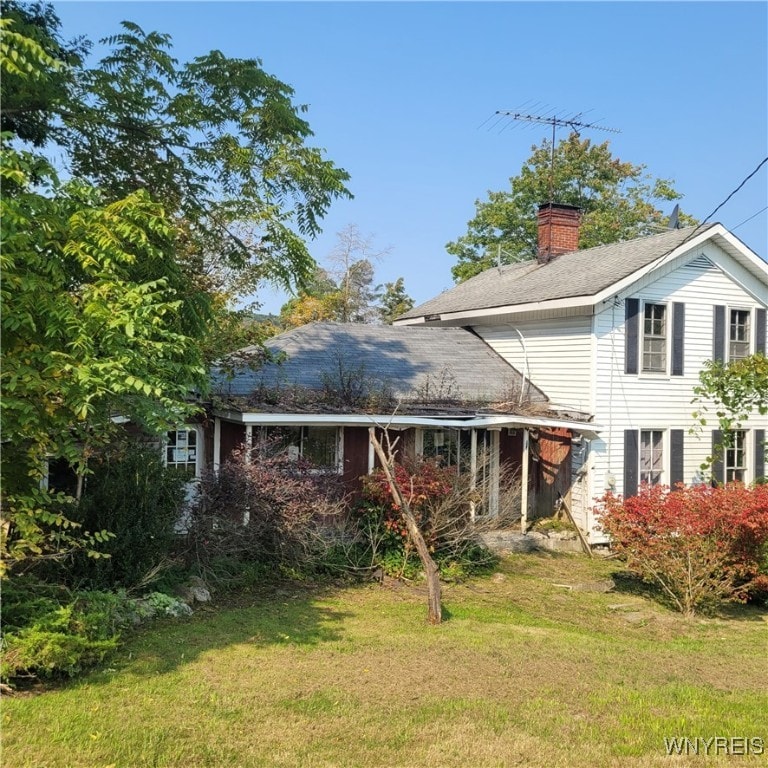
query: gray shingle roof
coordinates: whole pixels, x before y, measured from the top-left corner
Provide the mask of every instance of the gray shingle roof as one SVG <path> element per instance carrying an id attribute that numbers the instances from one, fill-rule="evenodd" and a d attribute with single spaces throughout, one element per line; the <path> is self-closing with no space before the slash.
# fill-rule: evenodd
<path id="1" fill-rule="evenodd" d="M 534 261 L 524 262 L 498 268 L 491 268 L 405 313 L 400 319 L 416 318 L 430 315 L 484 309 L 583 296 L 592 296 L 675 249 L 694 233 L 698 234 L 713 225 L 673 230 L 624 242 L 581 250 L 561 255 L 547 264 L 541 265 Z"/>
<path id="2" fill-rule="evenodd" d="M 512 399 L 512 393 L 519 393 L 523 382 L 521 374 L 474 334 L 461 328 L 446 328 L 324 323 L 312 323 L 271 338 L 265 343 L 268 349 L 284 358 L 281 362 L 270 362 L 255 370 L 245 366 L 238 368 L 233 379 L 228 379 L 221 373 L 213 373 L 213 390 L 223 397 L 252 397 L 260 391 L 284 391 L 291 388 L 320 391 L 329 386 L 338 387 L 345 375 L 388 389 L 396 397 L 418 402 L 445 401 L 500 402 Z M 541 391 L 526 382 L 527 400 L 543 402 L 546 398 Z M 259 352 L 254 346 L 239 353 Z"/>

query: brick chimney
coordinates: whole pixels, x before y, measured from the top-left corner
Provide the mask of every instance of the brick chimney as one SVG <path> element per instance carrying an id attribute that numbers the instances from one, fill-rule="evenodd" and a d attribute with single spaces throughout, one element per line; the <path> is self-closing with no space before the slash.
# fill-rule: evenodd
<path id="1" fill-rule="evenodd" d="M 573 251 L 578 249 L 579 229 L 581 218 L 581 209 L 574 206 L 551 203 L 540 205 L 538 212 L 538 260 L 539 264 L 545 264 L 562 254 Z"/>

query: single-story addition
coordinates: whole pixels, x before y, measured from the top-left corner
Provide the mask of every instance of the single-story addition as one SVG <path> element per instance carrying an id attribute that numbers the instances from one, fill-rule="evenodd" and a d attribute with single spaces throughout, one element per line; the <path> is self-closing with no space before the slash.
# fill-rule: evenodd
<path id="1" fill-rule="evenodd" d="M 335 468 L 353 494 L 361 478 L 373 470 L 377 463 L 368 430 L 372 426 L 397 432 L 399 449 L 409 456 L 437 457 L 472 473 L 473 482 L 487 483 L 486 502 L 476 513 L 493 515 L 498 511 L 500 468 L 504 465 L 520 473 L 523 530 L 533 516 L 551 514 L 558 499 L 569 501 L 571 486 L 571 450 L 597 435 L 599 427 L 578 411 L 554 410 L 545 394 L 473 332 L 460 328 L 403 327 L 326 323 L 313 323 L 278 335 L 266 342 L 270 360 L 251 366 L 242 361 L 250 354 L 260 359 L 264 351 L 257 347 L 238 351 L 237 363 L 214 370 L 212 404 L 206 425 L 190 425 L 169 435 L 166 461 L 188 458 L 191 441 L 195 443 L 194 470 L 198 475 L 204 460 L 216 470 L 237 447 L 278 431 L 288 450 L 323 466 Z"/>

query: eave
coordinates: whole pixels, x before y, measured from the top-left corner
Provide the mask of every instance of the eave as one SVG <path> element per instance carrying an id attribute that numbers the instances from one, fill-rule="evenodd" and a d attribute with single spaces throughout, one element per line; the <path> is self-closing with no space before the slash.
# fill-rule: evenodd
<path id="1" fill-rule="evenodd" d="M 595 423 L 536 416 L 525 416 L 510 414 L 477 414 L 469 416 L 418 416 L 391 414 L 309 414 L 241 412 L 226 410 L 214 410 L 214 416 L 225 421 L 254 426 L 345 426 L 368 427 L 375 426 L 397 430 L 415 427 L 466 429 L 479 428 L 492 430 L 506 428 L 560 428 L 569 429 L 590 439 L 595 439 L 604 427 Z"/>

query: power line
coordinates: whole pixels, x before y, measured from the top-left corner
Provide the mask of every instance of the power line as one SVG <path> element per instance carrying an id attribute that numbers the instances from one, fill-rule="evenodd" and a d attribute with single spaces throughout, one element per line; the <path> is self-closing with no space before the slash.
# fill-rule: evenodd
<path id="1" fill-rule="evenodd" d="M 753 171 L 740 183 L 738 187 L 731 192 L 722 203 L 721 203 L 704 219 L 702 223 L 706 223 L 713 216 L 749 181 L 760 169 L 764 165 L 768 162 L 768 156 L 763 159 Z"/>
<path id="2" fill-rule="evenodd" d="M 731 233 L 732 232 L 761 214 L 767 210 L 768 210 L 768 206 L 765 206 L 760 210 L 755 213 L 735 226 L 730 228 Z"/>

